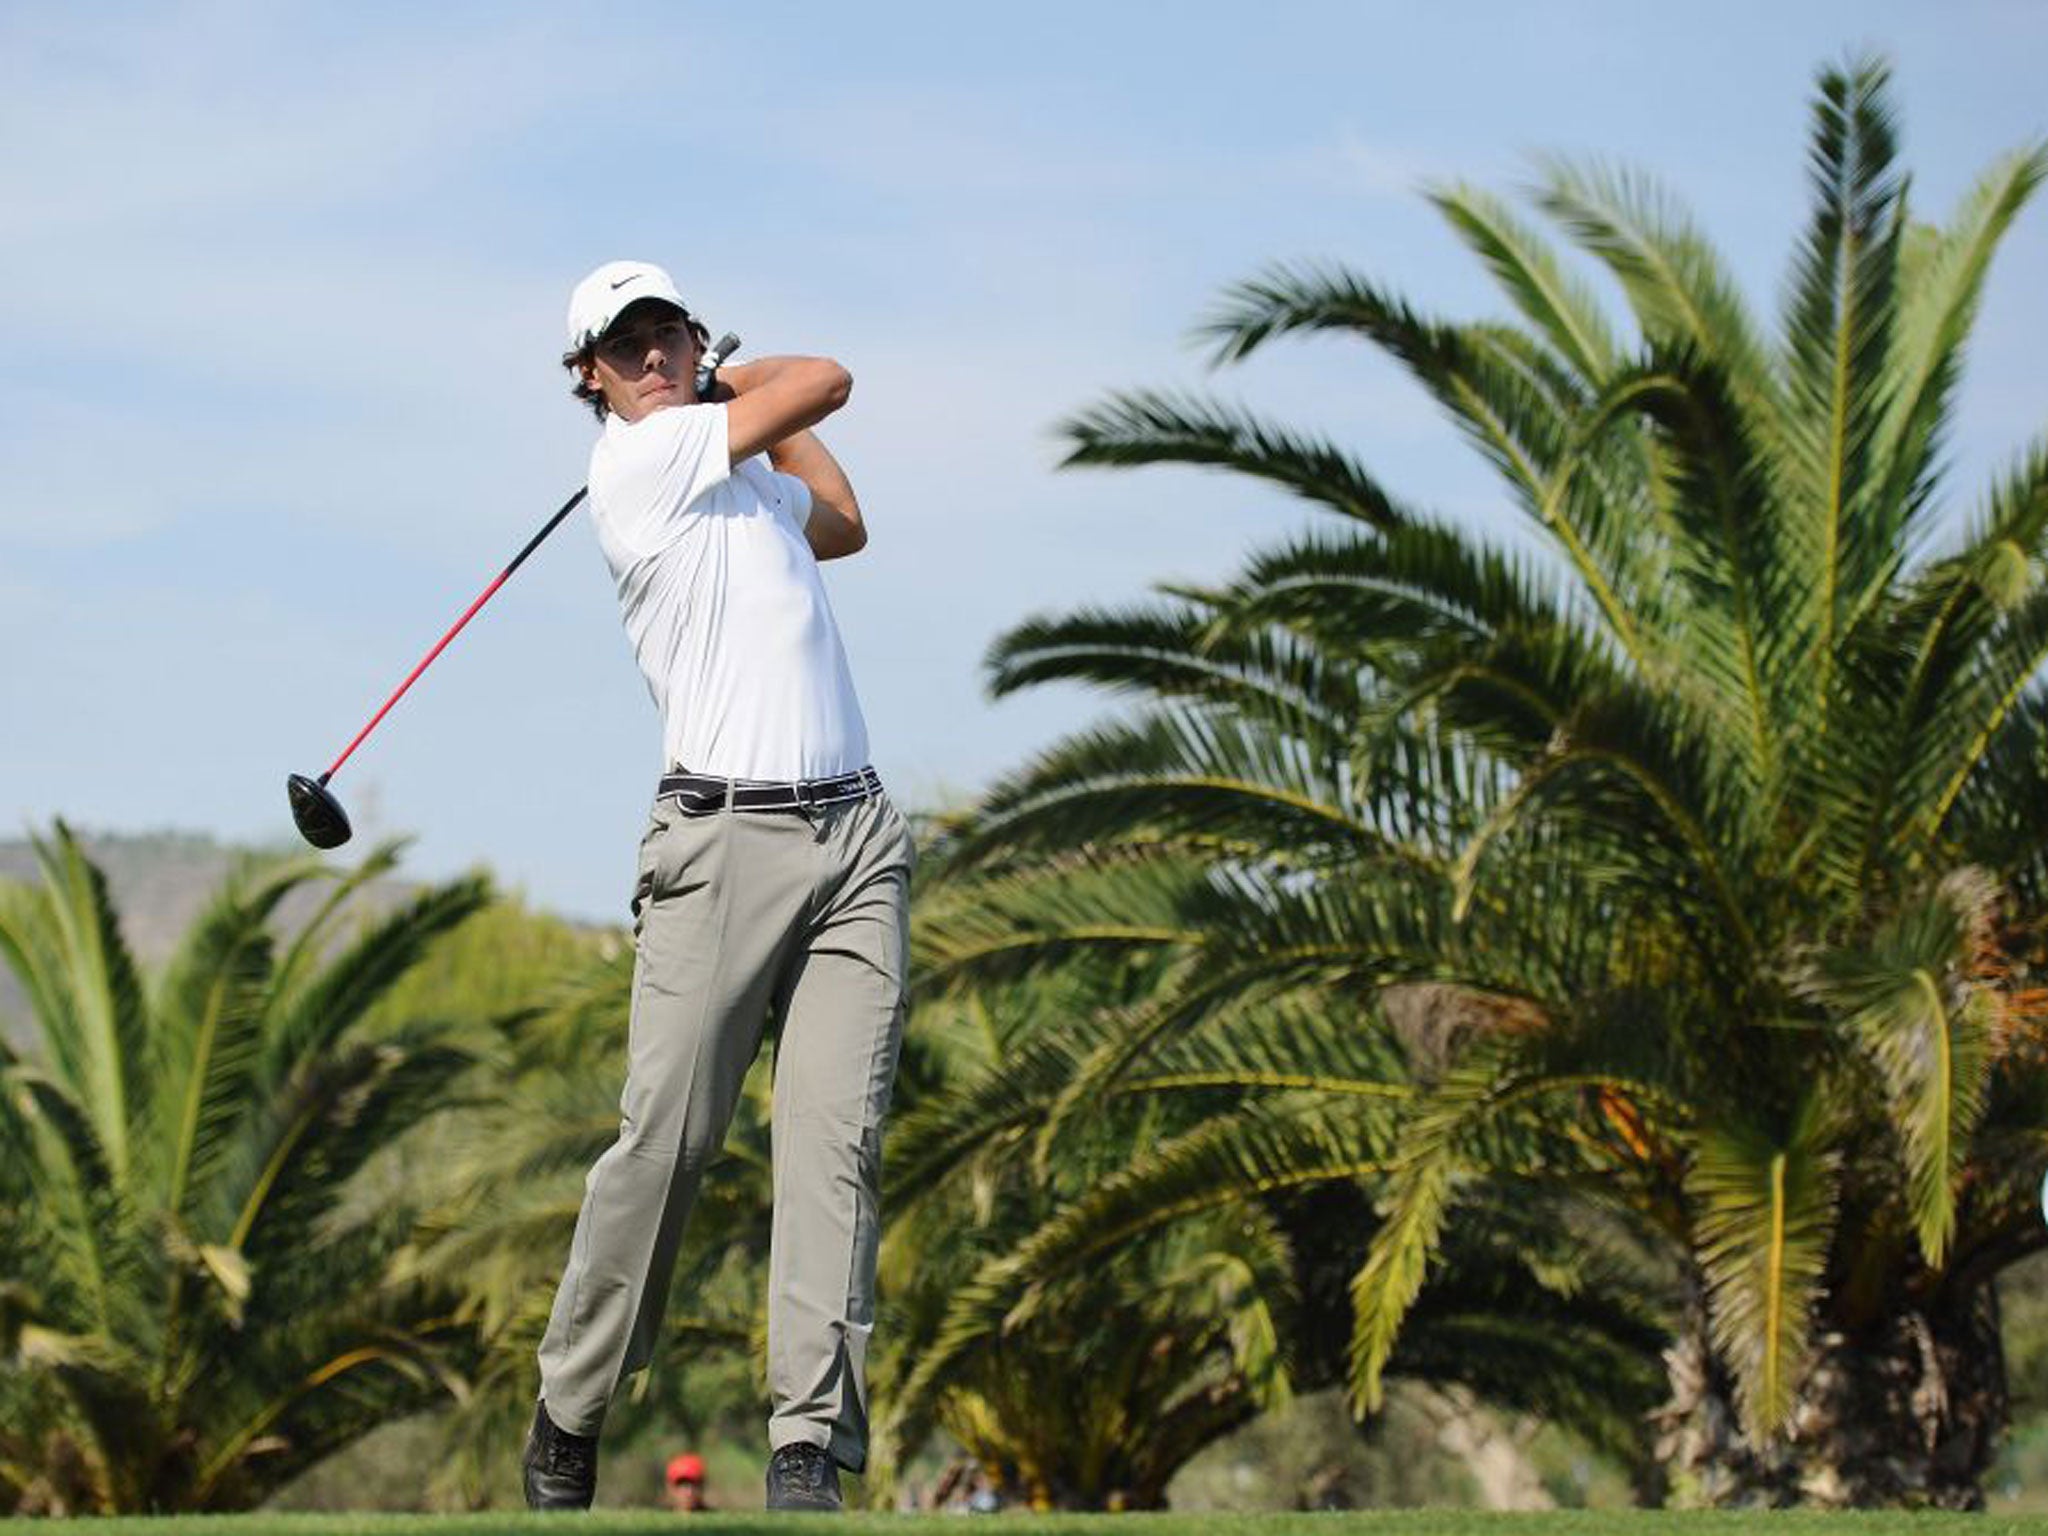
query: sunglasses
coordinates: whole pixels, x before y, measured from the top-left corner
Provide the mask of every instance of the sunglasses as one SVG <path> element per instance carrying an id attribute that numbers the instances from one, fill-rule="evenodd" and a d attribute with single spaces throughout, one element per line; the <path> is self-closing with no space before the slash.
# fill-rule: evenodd
<path id="1" fill-rule="evenodd" d="M 695 339 L 688 320 L 677 319 L 649 326 L 638 326 L 622 333 L 606 336 L 595 343 L 596 355 L 615 370 L 637 369 L 649 351 L 657 349 L 670 354 L 680 353 Z"/>

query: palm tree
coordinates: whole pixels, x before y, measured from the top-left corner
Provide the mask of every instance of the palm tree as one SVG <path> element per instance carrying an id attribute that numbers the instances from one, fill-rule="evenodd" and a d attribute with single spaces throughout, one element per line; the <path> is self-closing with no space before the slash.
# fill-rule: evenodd
<path id="1" fill-rule="evenodd" d="M 944 1064 L 892 1133 L 883 1280 L 893 1303 L 881 1386 L 888 1452 L 911 1447 L 934 1422 L 977 1458 L 1009 1495 L 1049 1507 L 1158 1507 L 1174 1474 L 1202 1449 L 1293 1393 L 1341 1384 L 1351 1277 L 1377 1221 L 1369 1191 L 1391 1166 L 1390 1109 L 1413 1094 L 1399 1029 L 1335 1028 L 1313 986 L 1248 982 L 1200 931 L 1200 896 L 1159 882 L 1159 870 L 1087 875 L 1066 860 L 1051 891 L 1039 879 L 959 878 L 927 894 L 915 926 L 925 992 L 911 1028 Z M 1653 1258 L 1603 1222 L 1582 1220 L 1569 1242 L 1555 1202 L 1495 1202 L 1483 1226 L 1457 1236 L 1455 1261 L 1417 1310 L 1390 1370 L 1437 1388 L 1465 1388 L 1496 1408 L 1553 1418 L 1616 1459 L 1645 1488 L 1657 1485 L 1644 1418 L 1658 1399 L 1662 1277 Z M 1194 1003 L 1199 1015 L 1166 1021 L 1215 977 L 1242 996 Z"/>
<path id="2" fill-rule="evenodd" d="M 356 1172 L 443 1105 L 472 1057 L 445 1029 L 422 1019 L 366 1031 L 362 1019 L 434 941 L 489 900 L 481 877 L 433 887 L 353 935 L 338 931 L 346 902 L 395 863 L 396 847 L 379 848 L 335 887 L 289 941 L 273 929 L 282 903 L 328 871 L 307 860 L 254 864 L 224 885 L 161 976 L 144 977 L 122 936 L 104 878 L 63 823 L 37 844 L 40 886 L 0 886 L 0 950 L 25 989 L 40 1051 L 0 1060 L 0 1508 L 98 1513 L 246 1509 L 323 1457 L 386 1421 L 459 1391 L 467 1346 L 437 1289 L 385 1279 L 410 1217 L 402 1206 L 350 1209 Z"/>
<path id="3" fill-rule="evenodd" d="M 1677 1320 L 1659 1450 L 1681 1499 L 1971 1504 L 2005 1418 L 1993 1277 L 2048 1241 L 2034 1211 L 2048 1111 L 2039 966 L 2048 829 L 2048 443 L 2033 444 L 1969 520 L 1946 514 L 1945 450 L 1963 353 L 1993 250 L 2048 168 L 2038 145 L 1997 162 L 1943 228 L 1911 218 L 1883 66 L 1861 61 L 1820 74 L 1809 159 L 1813 204 L 1774 335 L 1757 325 L 1709 243 L 1647 179 L 1602 167 L 1547 162 L 1534 203 L 1627 299 L 1617 323 L 1532 223 L 1481 190 L 1446 186 L 1432 200 L 1498 281 L 1518 323 L 1435 321 L 1348 270 L 1282 267 L 1234 289 L 1204 331 L 1225 363 L 1296 331 L 1356 336 L 1401 362 L 1492 464 L 1531 535 L 1529 553 L 1405 506 L 1342 449 L 1192 395 L 1121 394 L 1068 423 L 1076 465 L 1209 464 L 1293 492 L 1342 521 L 1258 554 L 1229 586 L 1026 623 L 995 647 L 995 688 L 1081 679 L 1147 699 L 1141 715 L 1062 742 L 994 791 L 956 838 L 959 919 L 925 943 L 933 975 L 986 984 L 1093 952 L 1168 958 L 1175 982 L 1085 1053 L 1059 1101 L 1068 1111 L 1144 1085 L 1166 1053 L 1202 1048 L 1236 1074 L 1241 1106 L 1109 1180 L 1018 1249 L 1012 1292 L 1170 1215 L 1327 1179 L 1376 1178 L 1381 1212 L 1352 1280 L 1351 1390 L 1364 1410 L 1487 1213 L 1559 1202 L 1571 1223 L 1608 1222 L 1670 1262 Z M 1322 1073 L 1333 1038 L 1377 1039 L 1387 1064 Z"/>

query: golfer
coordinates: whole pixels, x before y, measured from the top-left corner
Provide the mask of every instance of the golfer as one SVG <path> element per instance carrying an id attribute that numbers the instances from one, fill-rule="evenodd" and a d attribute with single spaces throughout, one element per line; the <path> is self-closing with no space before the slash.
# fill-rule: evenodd
<path id="1" fill-rule="evenodd" d="M 626 631 L 661 715 L 665 765 L 640 851 L 634 900 L 636 952 L 620 1134 L 589 1172 L 567 1263 L 539 1352 L 541 1397 L 524 1455 L 526 1501 L 535 1508 L 587 1508 L 593 1496 L 598 1434 L 620 1381 L 652 1357 L 673 1265 L 705 1167 L 718 1151 L 770 1017 L 780 1021 L 773 1095 L 773 1220 L 768 1282 L 769 1509 L 838 1509 L 840 1468 L 863 1469 L 868 1431 L 863 1364 L 874 1312 L 880 1150 L 904 1016 L 911 835 L 869 765 L 867 733 L 818 564 L 862 549 L 867 531 L 846 474 L 810 429 L 849 399 L 850 375 L 827 358 L 771 357 L 722 369 L 713 399 L 699 400 L 693 376 L 708 336 L 662 268 L 617 261 L 596 269 L 571 294 L 567 367 L 603 424 L 589 470 L 590 512 L 618 591 Z"/>

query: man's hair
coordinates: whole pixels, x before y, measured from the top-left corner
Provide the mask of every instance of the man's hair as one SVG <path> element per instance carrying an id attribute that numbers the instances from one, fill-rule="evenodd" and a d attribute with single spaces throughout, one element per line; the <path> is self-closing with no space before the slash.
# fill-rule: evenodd
<path id="1" fill-rule="evenodd" d="M 562 366 L 573 375 L 572 395 L 589 406 L 601 423 L 607 414 L 608 407 L 601 389 L 585 380 L 584 369 L 595 361 L 596 340 L 562 355 Z M 683 311 L 684 318 L 692 335 L 701 351 L 709 345 L 709 333 L 703 323 L 687 311 Z"/>

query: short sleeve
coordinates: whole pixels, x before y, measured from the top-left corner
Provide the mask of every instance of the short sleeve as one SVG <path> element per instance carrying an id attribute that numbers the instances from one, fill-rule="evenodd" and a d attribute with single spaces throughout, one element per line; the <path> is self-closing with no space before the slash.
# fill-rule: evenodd
<path id="1" fill-rule="evenodd" d="M 592 459 L 591 488 L 600 510 L 623 540 L 644 550 L 666 545 L 683 526 L 693 505 L 731 475 L 726 407 L 721 403 L 662 408 L 631 424 L 612 419 Z"/>

